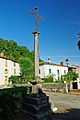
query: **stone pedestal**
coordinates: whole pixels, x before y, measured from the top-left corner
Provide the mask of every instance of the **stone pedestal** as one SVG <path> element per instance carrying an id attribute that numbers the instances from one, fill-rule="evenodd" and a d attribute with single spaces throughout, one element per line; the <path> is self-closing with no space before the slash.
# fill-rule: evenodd
<path id="1" fill-rule="evenodd" d="M 30 119 L 33 120 L 48 120 L 47 117 L 48 119 L 48 115 L 49 117 L 52 112 L 51 107 L 51 106 L 49 102 L 49 98 L 50 97 L 46 96 L 46 94 L 41 91 L 41 88 L 40 90 L 39 88 L 38 93 L 33 94 L 26 96 L 25 100 L 23 104 L 23 110 L 26 114 L 26 115 L 30 116 Z M 34 119 L 31 119 L 32 118 Z"/>
<path id="2" fill-rule="evenodd" d="M 32 93 L 38 93 L 38 89 L 42 89 L 42 86 L 43 80 L 41 80 L 40 78 L 36 80 L 29 81 L 32 85 Z"/>

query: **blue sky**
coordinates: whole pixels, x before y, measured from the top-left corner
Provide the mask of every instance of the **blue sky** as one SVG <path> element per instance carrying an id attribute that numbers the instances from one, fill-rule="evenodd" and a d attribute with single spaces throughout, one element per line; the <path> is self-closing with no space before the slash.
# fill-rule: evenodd
<path id="1" fill-rule="evenodd" d="M 39 30 L 40 34 L 39 39 L 39 52 L 40 56 L 43 60 L 47 61 L 48 58 L 51 58 L 51 61 L 54 63 L 58 63 L 61 61 L 66 62 L 64 61 L 68 58 L 70 60 L 70 64 L 79 64 L 80 66 L 80 52 L 77 47 L 78 37 L 77 33 L 80 32 L 80 0 L 0 0 L 0 38 L 11 40 L 15 40 L 19 45 L 27 46 L 30 50 L 33 50 L 34 38 L 32 33 L 34 30 L 34 21 L 35 21 L 34 17 L 29 14 L 28 12 L 31 8 L 32 9 L 37 6 L 39 10 L 39 13 L 43 16 L 43 20 L 39 22 Z"/>

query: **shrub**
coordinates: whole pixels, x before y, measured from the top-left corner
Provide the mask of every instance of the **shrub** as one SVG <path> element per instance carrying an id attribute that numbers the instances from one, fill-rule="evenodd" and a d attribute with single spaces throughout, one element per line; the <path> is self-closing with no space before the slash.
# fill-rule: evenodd
<path id="1" fill-rule="evenodd" d="M 18 112 L 21 108 L 21 106 L 23 99 L 23 98 L 26 94 L 30 94 L 31 92 L 31 87 L 29 90 L 29 87 L 18 87 L 14 88 L 4 89 L 0 90 L 0 104 L 2 108 L 3 112 L 2 113 L 4 117 L 4 120 L 14 120 L 15 118 L 15 111 L 18 110 Z"/>
<path id="2" fill-rule="evenodd" d="M 44 82 L 49 83 L 49 82 L 53 82 L 53 77 L 51 76 L 49 76 L 45 78 L 44 81 Z"/>

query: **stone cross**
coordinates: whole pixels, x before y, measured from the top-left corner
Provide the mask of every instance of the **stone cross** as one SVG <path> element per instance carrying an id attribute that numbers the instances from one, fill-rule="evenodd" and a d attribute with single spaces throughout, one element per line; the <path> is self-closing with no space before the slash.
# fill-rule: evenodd
<path id="1" fill-rule="evenodd" d="M 34 79 L 37 80 L 39 79 L 39 52 L 38 41 L 38 37 L 40 33 L 38 31 L 38 20 L 41 20 L 42 18 L 43 17 L 38 14 L 38 8 L 34 8 L 34 10 L 30 10 L 29 12 L 35 17 L 35 31 L 33 32 L 34 36 L 34 72 L 35 70 L 34 75 Z"/>
<path id="2" fill-rule="evenodd" d="M 40 78 L 39 77 L 39 50 L 38 41 L 38 37 L 40 33 L 38 31 L 38 20 L 41 20 L 42 18 L 38 13 L 38 8 L 36 8 L 33 10 L 28 11 L 35 17 L 35 31 L 33 32 L 34 36 L 34 80 L 30 82 L 33 84 L 33 91 L 36 92 L 37 92 L 38 89 L 40 85 L 39 82 L 41 82 Z M 34 86 L 34 84 L 35 84 L 35 85 Z"/>

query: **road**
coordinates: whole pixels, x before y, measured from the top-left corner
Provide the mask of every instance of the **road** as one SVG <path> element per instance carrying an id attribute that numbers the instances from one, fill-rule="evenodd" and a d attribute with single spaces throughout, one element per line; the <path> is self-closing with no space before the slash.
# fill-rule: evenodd
<path id="1" fill-rule="evenodd" d="M 61 114 L 60 113 L 68 116 L 68 120 L 80 120 L 80 96 L 74 95 L 65 94 L 57 93 L 47 93 L 47 94 L 49 97 L 51 104 L 58 108 L 58 109 L 55 113 Z"/>

